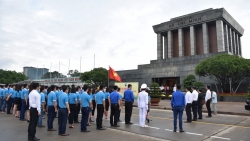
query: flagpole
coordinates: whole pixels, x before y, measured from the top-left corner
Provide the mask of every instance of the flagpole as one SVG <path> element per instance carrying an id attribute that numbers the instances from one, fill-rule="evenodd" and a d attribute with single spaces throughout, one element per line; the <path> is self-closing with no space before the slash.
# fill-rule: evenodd
<path id="1" fill-rule="evenodd" d="M 108 68 L 108 89 L 109 87 L 109 78 L 111 77 L 109 77 L 110 65 Z"/>

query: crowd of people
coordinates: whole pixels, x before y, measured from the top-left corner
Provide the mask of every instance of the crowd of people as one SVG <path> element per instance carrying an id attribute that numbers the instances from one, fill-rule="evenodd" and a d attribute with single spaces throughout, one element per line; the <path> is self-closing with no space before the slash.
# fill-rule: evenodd
<path id="1" fill-rule="evenodd" d="M 91 122 L 95 122 L 91 118 L 95 116 L 95 110 L 97 110 L 96 121 L 96 130 L 105 130 L 102 125 L 103 119 L 103 114 L 107 120 L 108 118 L 108 110 L 111 109 L 110 116 L 110 123 L 111 127 L 119 127 L 118 122 L 121 122 L 120 117 L 121 109 L 123 105 L 121 100 L 124 99 L 125 103 L 125 124 L 133 124 L 131 121 L 132 110 L 134 99 L 134 95 L 132 89 L 132 85 L 128 84 L 128 89 L 124 93 L 124 98 L 120 93 L 120 89 L 116 85 L 111 89 L 105 87 L 101 85 L 96 89 L 91 88 L 86 85 L 82 87 L 72 85 L 71 87 L 64 85 L 60 87 L 53 85 L 49 86 L 41 86 L 37 83 L 33 83 L 29 85 L 28 84 L 20 85 L 1 85 L 0 94 L 0 109 L 2 113 L 6 113 L 6 105 L 7 107 L 7 114 L 11 114 L 17 118 L 21 121 L 25 121 L 29 122 L 28 131 L 28 140 L 41 140 L 35 137 L 36 131 L 36 127 L 42 128 L 46 127 L 42 122 L 45 117 L 45 112 L 47 115 L 47 131 L 57 131 L 53 126 L 54 119 L 58 116 L 58 135 L 65 136 L 70 135 L 66 133 L 66 127 L 68 122 L 70 128 L 74 128 L 74 124 L 79 123 L 81 124 L 81 132 L 90 132 L 87 130 L 87 126 L 91 126 Z M 81 121 L 79 121 L 78 116 L 81 111 Z M 145 123 L 141 126 L 145 127 Z M 145 122 L 146 116 L 144 120 Z"/>
<path id="2" fill-rule="evenodd" d="M 71 87 L 64 85 L 60 87 L 53 85 L 49 86 L 41 86 L 37 83 L 31 83 L 33 84 L 15 85 L 2 85 L 0 91 L 0 102 L 1 112 L 4 113 L 7 105 L 7 114 L 11 114 L 20 120 L 29 122 L 28 131 L 28 140 L 41 140 L 35 137 L 36 131 L 36 127 L 42 128 L 46 126 L 42 123 L 45 113 L 47 114 L 47 131 L 57 131 L 53 126 L 54 119 L 58 116 L 58 135 L 65 136 L 69 136 L 66 132 L 67 121 L 70 128 L 74 128 L 74 124 L 80 123 L 81 124 L 80 128 L 81 132 L 90 132 L 87 128 L 87 126 L 91 126 L 91 122 L 95 122 L 91 118 L 95 116 L 95 110 L 97 110 L 96 121 L 96 130 L 105 130 L 102 125 L 103 121 L 103 114 L 107 120 L 108 118 L 108 111 L 110 108 L 110 127 L 119 127 L 121 108 L 123 108 L 122 99 L 124 99 L 125 111 L 125 124 L 132 125 L 131 118 L 134 100 L 134 94 L 130 83 L 123 96 L 120 92 L 120 87 L 115 86 L 110 89 L 103 86 L 102 85 L 95 89 L 91 88 L 86 85 L 82 87 L 73 85 Z M 186 88 L 186 95 L 181 90 L 181 85 L 176 85 L 176 91 L 173 92 L 171 102 L 174 118 L 174 133 L 177 129 L 177 116 L 179 116 L 179 124 L 180 132 L 184 132 L 182 125 L 182 119 L 183 111 L 186 111 L 187 118 L 186 123 L 190 123 L 198 119 L 202 119 L 202 102 L 204 98 L 200 90 L 196 90 L 196 88 L 192 86 L 192 94 L 190 88 Z M 146 84 L 142 84 L 138 95 L 137 102 L 139 113 L 139 122 L 141 127 L 147 127 L 146 122 L 151 121 L 148 119 L 150 108 L 150 97 L 148 94 L 149 89 Z M 217 98 L 215 91 L 210 91 L 210 86 L 206 86 L 207 90 L 205 100 L 208 113 L 208 118 L 212 117 L 210 103 L 212 100 L 214 114 L 217 114 L 216 108 Z M 81 121 L 79 121 L 78 116 L 81 111 Z"/>

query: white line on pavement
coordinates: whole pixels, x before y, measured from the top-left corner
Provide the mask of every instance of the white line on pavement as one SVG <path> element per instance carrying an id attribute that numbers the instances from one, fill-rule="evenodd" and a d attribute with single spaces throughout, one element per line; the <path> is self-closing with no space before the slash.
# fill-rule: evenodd
<path id="1" fill-rule="evenodd" d="M 217 138 L 226 140 L 230 140 L 230 138 L 226 138 L 215 136 L 211 136 L 211 138 Z"/>
<path id="2" fill-rule="evenodd" d="M 167 129 L 164 130 L 168 131 L 172 131 L 173 133 L 173 130 Z"/>
<path id="3" fill-rule="evenodd" d="M 185 133 L 194 135 L 203 136 L 203 134 L 194 133 L 188 132 Z"/>
<path id="4" fill-rule="evenodd" d="M 161 128 L 156 127 L 148 126 L 148 128 L 159 129 Z"/>

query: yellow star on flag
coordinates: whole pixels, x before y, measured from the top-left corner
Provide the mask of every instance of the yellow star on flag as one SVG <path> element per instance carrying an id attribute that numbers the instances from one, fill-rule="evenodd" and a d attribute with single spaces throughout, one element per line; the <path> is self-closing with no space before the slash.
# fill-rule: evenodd
<path id="1" fill-rule="evenodd" d="M 115 77 L 119 75 L 115 72 L 114 74 L 113 72 L 113 76 L 115 76 Z"/>

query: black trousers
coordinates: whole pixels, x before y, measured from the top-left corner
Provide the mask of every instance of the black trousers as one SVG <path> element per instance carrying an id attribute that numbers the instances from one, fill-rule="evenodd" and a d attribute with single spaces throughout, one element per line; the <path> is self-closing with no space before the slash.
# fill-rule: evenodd
<path id="1" fill-rule="evenodd" d="M 69 124 L 73 124 L 73 122 L 75 118 L 74 117 L 76 114 L 75 115 L 76 111 L 76 107 L 77 109 L 76 104 L 69 104 L 70 109 L 70 113 L 68 118 L 68 122 Z"/>
<path id="2" fill-rule="evenodd" d="M 198 102 L 197 101 L 193 101 L 192 104 L 193 118 L 195 120 L 197 120 L 197 112 Z"/>
<path id="3" fill-rule="evenodd" d="M 28 128 L 28 137 L 29 139 L 33 139 L 35 136 L 36 132 L 36 128 L 38 120 L 39 115 L 38 117 L 38 112 L 36 108 L 32 108 L 31 106 L 30 111 L 30 120 Z"/>
<path id="4" fill-rule="evenodd" d="M 11 106 L 12 108 L 13 98 L 10 97 L 7 102 L 7 114 L 10 114 Z"/>
<path id="5" fill-rule="evenodd" d="M 202 104 L 198 104 L 198 118 L 201 119 L 202 119 Z"/>
<path id="6" fill-rule="evenodd" d="M 186 109 L 187 122 L 192 122 L 192 118 L 191 109 L 192 104 L 191 103 L 187 103 L 186 108 Z"/>
<path id="7" fill-rule="evenodd" d="M 110 124 L 113 125 L 117 125 L 118 116 L 119 108 L 119 104 L 111 104 L 111 109 L 110 120 Z"/>
<path id="8" fill-rule="evenodd" d="M 74 121 L 75 123 L 79 122 L 78 117 L 80 110 L 81 106 L 80 108 L 80 104 L 77 104 L 76 109 L 76 111 L 74 115 Z"/>
<path id="9" fill-rule="evenodd" d="M 211 107 L 210 106 L 211 100 L 207 100 L 206 105 L 209 118 L 210 117 L 212 117 L 211 112 Z"/>
<path id="10" fill-rule="evenodd" d="M 93 117 L 95 112 L 96 106 L 96 101 L 94 100 L 92 100 L 93 107 L 92 111 L 92 115 Z"/>
<path id="11" fill-rule="evenodd" d="M 131 119 L 133 104 L 133 102 L 125 101 L 125 123 L 130 123 Z"/>
<path id="12" fill-rule="evenodd" d="M 97 104 L 97 114 L 96 123 L 97 129 L 100 128 L 102 128 L 102 122 L 104 110 L 104 108 L 103 104 Z"/>

